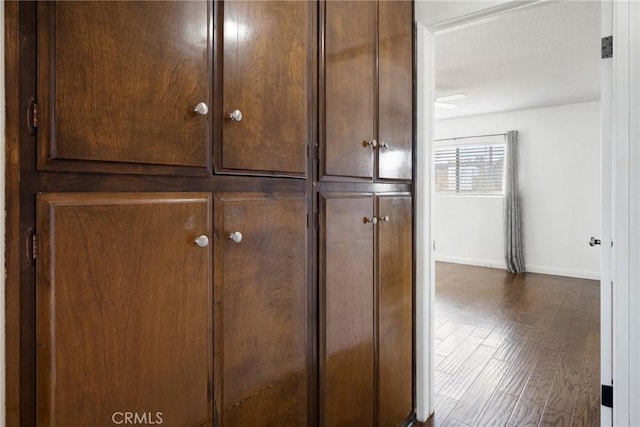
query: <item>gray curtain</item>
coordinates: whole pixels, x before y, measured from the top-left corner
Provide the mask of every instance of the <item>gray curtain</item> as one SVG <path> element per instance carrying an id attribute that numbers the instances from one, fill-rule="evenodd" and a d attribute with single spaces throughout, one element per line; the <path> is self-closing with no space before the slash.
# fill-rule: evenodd
<path id="1" fill-rule="evenodd" d="M 504 200 L 504 224 L 505 246 L 505 259 L 507 270 L 513 273 L 523 273 L 526 271 L 524 262 L 520 196 L 518 185 L 518 131 L 509 131 L 506 135 L 506 143 L 507 147 L 505 161 L 505 170 L 506 176 Z"/>

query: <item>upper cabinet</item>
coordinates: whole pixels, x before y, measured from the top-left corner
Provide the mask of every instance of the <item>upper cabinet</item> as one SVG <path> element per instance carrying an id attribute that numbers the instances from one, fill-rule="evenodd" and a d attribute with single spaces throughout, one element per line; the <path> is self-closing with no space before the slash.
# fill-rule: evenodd
<path id="1" fill-rule="evenodd" d="M 374 91 L 375 71 L 375 39 L 376 3 L 368 1 L 327 1 L 324 5 L 324 109 L 324 122 L 322 126 L 324 144 L 321 156 L 323 175 L 368 178 L 373 176 L 373 157 L 375 134 L 375 95 Z"/>
<path id="2" fill-rule="evenodd" d="M 324 73 L 321 79 L 320 125 L 321 129 L 321 178 L 334 180 L 339 178 L 408 180 L 412 178 L 413 69 L 413 3 L 409 1 L 328 1 L 323 4 L 323 30 L 324 35 L 322 57 Z"/>
<path id="3" fill-rule="evenodd" d="M 379 1 L 378 46 L 379 53 L 378 68 L 379 105 L 378 124 L 379 131 L 378 162 L 378 177 L 382 179 L 397 179 L 408 180 L 412 179 L 413 91 L 413 18 L 412 1 L 391 1 Z"/>
<path id="4" fill-rule="evenodd" d="M 226 2 L 217 6 L 223 10 L 219 15 L 223 18 L 218 35 L 222 40 L 223 61 L 218 63 L 219 73 L 222 68 L 222 106 L 216 116 L 221 134 L 220 144 L 216 144 L 216 171 L 226 173 L 264 174 L 271 175 L 306 176 L 307 141 L 311 134 L 313 121 L 316 44 L 316 29 L 315 21 L 317 5 L 312 2 L 274 1 L 258 2 L 249 0 Z"/>
<path id="5" fill-rule="evenodd" d="M 312 2 L 270 1 L 188 2 L 177 1 L 81 2 L 60 2 L 38 3 L 38 92 L 35 100 L 38 125 L 38 168 L 43 171 L 185 175 L 231 174 L 306 177 L 308 142 L 316 132 L 317 32 L 317 4 Z"/>
<path id="6" fill-rule="evenodd" d="M 209 110 L 211 95 L 211 53 L 210 32 L 212 12 L 208 2 L 38 2 L 38 166 L 39 170 L 124 173 L 207 174 L 211 163 Z"/>

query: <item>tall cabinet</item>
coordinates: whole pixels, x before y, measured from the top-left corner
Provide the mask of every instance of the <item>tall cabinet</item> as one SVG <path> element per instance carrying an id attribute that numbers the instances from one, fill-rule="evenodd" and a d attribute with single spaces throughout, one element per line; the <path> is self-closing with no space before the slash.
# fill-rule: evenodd
<path id="1" fill-rule="evenodd" d="M 318 193 L 319 224 L 320 368 L 320 424 L 327 427 L 356 425 L 399 426 L 409 422 L 413 413 L 413 209 L 413 41 L 413 4 L 405 1 L 329 1 L 321 6 L 322 39 L 320 88 L 320 155 Z"/>
<path id="2" fill-rule="evenodd" d="M 119 2 L 26 1 L 15 6 L 20 35 L 17 45 L 20 97 L 23 128 L 18 151 L 7 153 L 20 162 L 19 237 L 20 267 L 7 273 L 19 282 L 20 323 L 7 325 L 19 334 L 18 380 L 8 379 L 10 389 L 20 391 L 8 397 L 8 426 L 102 426 L 132 424 L 183 426 L 401 426 L 413 420 L 413 62 L 413 4 L 409 1 L 234 1 L 194 2 L 137 1 Z"/>

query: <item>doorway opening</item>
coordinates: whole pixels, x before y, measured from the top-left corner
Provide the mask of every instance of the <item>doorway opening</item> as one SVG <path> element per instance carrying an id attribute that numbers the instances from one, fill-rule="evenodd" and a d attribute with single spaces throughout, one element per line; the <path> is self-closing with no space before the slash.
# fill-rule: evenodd
<path id="1" fill-rule="evenodd" d="M 600 199 L 601 132 L 600 77 L 600 3 L 587 1 L 545 3 L 436 32 L 433 42 L 435 49 L 435 98 L 448 109 L 435 105 L 434 146 L 430 228 L 435 269 L 435 313 L 433 321 L 433 354 L 435 426 L 445 422 L 469 425 L 496 425 L 557 422 L 576 425 L 592 425 L 600 422 L 600 250 L 587 244 L 591 236 L 599 237 L 601 224 Z M 495 157 L 495 148 L 503 145 L 506 131 L 518 130 L 519 168 L 523 245 L 527 274 L 512 275 L 504 269 L 503 194 L 489 184 L 505 169 Z"/>

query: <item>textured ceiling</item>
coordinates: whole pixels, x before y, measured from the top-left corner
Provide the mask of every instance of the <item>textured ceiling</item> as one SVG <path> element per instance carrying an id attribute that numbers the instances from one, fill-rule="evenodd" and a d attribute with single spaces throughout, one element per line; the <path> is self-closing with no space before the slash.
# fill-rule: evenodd
<path id="1" fill-rule="evenodd" d="M 565 1 L 546 3 L 455 30 L 436 35 L 436 97 L 462 92 L 468 95 L 467 99 L 453 102 L 458 108 L 451 110 L 436 109 L 436 119 L 440 119 L 598 100 L 600 95 L 600 3 L 593 1 Z"/>

